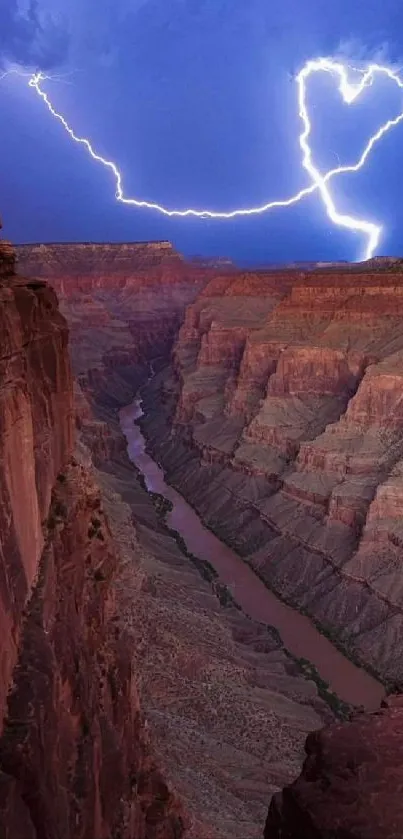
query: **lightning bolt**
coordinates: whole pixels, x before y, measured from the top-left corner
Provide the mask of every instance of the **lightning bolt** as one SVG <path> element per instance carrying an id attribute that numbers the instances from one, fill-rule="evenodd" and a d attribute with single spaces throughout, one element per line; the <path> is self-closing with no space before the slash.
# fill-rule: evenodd
<path id="1" fill-rule="evenodd" d="M 348 76 L 348 69 L 343 64 L 322 58 L 315 60 L 308 61 L 297 76 L 299 111 L 299 115 L 303 124 L 303 130 L 299 138 L 299 142 L 303 155 L 302 164 L 319 190 L 328 216 L 336 225 L 365 233 L 367 237 L 367 244 L 364 259 L 370 259 L 374 254 L 379 242 L 382 228 L 370 222 L 339 213 L 336 208 L 330 191 L 327 185 L 328 178 L 336 174 L 357 171 L 363 167 L 374 145 L 393 127 L 403 121 L 403 111 L 395 118 L 387 121 L 380 128 L 369 140 L 358 162 L 351 166 L 341 166 L 324 176 L 319 171 L 312 161 L 312 152 L 308 142 L 311 132 L 311 125 L 306 100 L 306 82 L 312 73 L 320 71 L 330 73 L 339 77 L 339 90 L 345 104 L 352 104 L 361 94 L 365 87 L 373 83 L 374 78 L 378 74 L 384 75 L 395 82 L 399 87 L 403 89 L 403 82 L 396 73 L 387 67 L 372 63 L 362 75 L 361 81 L 357 84 L 350 84 Z"/>
<path id="2" fill-rule="evenodd" d="M 307 101 L 307 84 L 310 77 L 319 72 L 330 74 L 338 79 L 338 88 L 344 102 L 349 105 L 355 102 L 366 88 L 373 84 L 376 75 L 383 75 L 396 83 L 402 89 L 403 83 L 398 74 L 388 67 L 374 63 L 369 65 L 366 70 L 353 68 L 327 58 L 320 58 L 307 61 L 296 77 L 299 115 L 302 123 L 302 130 L 299 136 L 299 143 L 302 154 L 302 165 L 310 177 L 311 184 L 287 199 L 275 200 L 256 207 L 222 211 L 187 209 L 171 209 L 154 202 L 126 197 L 124 193 L 121 173 L 114 162 L 105 158 L 97 153 L 88 139 L 77 135 L 62 114 L 55 109 L 47 94 L 42 88 L 42 83 L 46 80 L 54 80 L 58 77 L 46 76 L 41 72 L 26 74 L 14 69 L 5 72 L 0 79 L 12 73 L 25 76 L 29 75 L 29 87 L 35 91 L 55 119 L 61 123 L 64 129 L 73 141 L 85 147 L 91 158 L 112 172 L 116 186 L 115 196 L 118 201 L 126 205 L 150 209 L 170 217 L 190 217 L 220 219 L 230 219 L 240 216 L 248 216 L 262 214 L 272 209 L 291 206 L 318 190 L 322 199 L 328 218 L 336 225 L 366 235 L 366 243 L 363 259 L 369 259 L 373 256 L 380 241 L 382 227 L 371 222 L 338 212 L 329 187 L 329 183 L 333 177 L 343 174 L 358 172 L 365 164 L 373 148 L 388 131 L 403 121 L 403 111 L 396 117 L 387 121 L 371 136 L 358 161 L 353 164 L 341 165 L 322 174 L 314 163 L 309 142 L 312 130 Z M 351 83 L 349 79 L 350 71 L 358 72 L 361 77 L 358 83 Z"/>

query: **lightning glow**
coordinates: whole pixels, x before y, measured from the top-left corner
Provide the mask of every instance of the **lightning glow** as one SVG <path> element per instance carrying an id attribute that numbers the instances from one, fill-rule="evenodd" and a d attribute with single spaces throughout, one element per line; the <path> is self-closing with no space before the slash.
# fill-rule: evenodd
<path id="1" fill-rule="evenodd" d="M 339 90 L 345 104 L 352 104 L 361 94 L 365 87 L 372 83 L 376 74 L 382 74 L 393 80 L 399 87 L 403 89 L 403 82 L 396 73 L 389 68 L 376 64 L 371 64 L 362 75 L 361 81 L 357 84 L 350 84 L 348 77 L 348 69 L 340 63 L 325 59 L 319 59 L 307 62 L 297 77 L 299 109 L 299 115 L 303 124 L 303 130 L 299 138 L 300 146 L 303 153 L 302 164 L 320 191 L 329 218 L 337 225 L 356 231 L 361 231 L 367 235 L 367 244 L 364 259 L 370 259 L 374 254 L 379 242 L 382 228 L 368 221 L 358 219 L 348 215 L 339 213 L 336 208 L 327 183 L 330 176 L 347 172 L 357 171 L 363 167 L 372 149 L 384 134 L 403 120 L 403 111 L 395 118 L 384 123 L 381 127 L 369 140 L 357 164 L 353 166 L 341 166 L 324 176 L 319 171 L 312 162 L 312 152 L 308 142 L 311 132 L 311 125 L 306 100 L 306 81 L 313 72 L 326 72 L 337 75 L 339 79 Z"/>
<path id="2" fill-rule="evenodd" d="M 230 219 L 240 216 L 248 216 L 262 214 L 272 209 L 294 205 L 318 189 L 328 217 L 336 225 L 365 235 L 366 241 L 363 258 L 368 259 L 373 256 L 380 241 L 382 227 L 372 222 L 341 213 L 337 210 L 328 184 L 333 177 L 344 174 L 357 172 L 363 168 L 373 148 L 388 131 L 403 121 L 403 111 L 396 117 L 387 121 L 371 136 L 358 161 L 354 164 L 342 165 L 323 173 L 315 166 L 309 141 L 312 130 L 307 101 L 307 82 L 313 74 L 320 72 L 329 73 L 339 81 L 338 89 L 345 104 L 350 105 L 357 101 L 364 90 L 373 83 L 377 75 L 386 76 L 403 90 L 403 80 L 390 68 L 376 63 L 370 64 L 365 71 L 345 65 L 340 62 L 325 58 L 308 60 L 296 77 L 299 114 L 302 124 L 302 130 L 299 136 L 299 143 L 302 153 L 302 165 L 310 177 L 311 184 L 287 199 L 274 200 L 260 206 L 224 211 L 191 209 L 170 209 L 157 203 L 135 198 L 126 197 L 124 193 L 121 173 L 115 163 L 98 154 L 88 138 L 78 136 L 71 127 L 63 115 L 55 109 L 47 94 L 42 88 L 42 83 L 47 80 L 62 80 L 62 77 L 47 76 L 40 72 L 27 74 L 15 69 L 6 71 L 0 79 L 12 73 L 29 77 L 29 87 L 33 89 L 43 102 L 52 116 L 59 122 L 73 141 L 85 147 L 92 159 L 111 171 L 114 177 L 116 186 L 115 198 L 122 204 L 153 210 L 170 217 L 190 217 L 220 219 Z M 359 73 L 361 77 L 359 83 L 350 83 L 349 76 L 351 72 Z"/>

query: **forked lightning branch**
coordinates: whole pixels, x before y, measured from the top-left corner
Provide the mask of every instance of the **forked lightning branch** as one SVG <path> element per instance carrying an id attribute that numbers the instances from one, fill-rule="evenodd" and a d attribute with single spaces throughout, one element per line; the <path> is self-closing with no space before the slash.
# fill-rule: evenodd
<path id="1" fill-rule="evenodd" d="M 310 184 L 289 198 L 271 201 L 260 206 L 223 211 L 207 209 L 171 209 L 157 203 L 126 196 L 123 187 L 122 176 L 116 163 L 98 154 L 88 138 L 78 136 L 63 115 L 56 110 L 43 86 L 47 79 L 52 78 L 40 72 L 33 74 L 13 70 L 5 72 L 3 77 L 12 73 L 27 76 L 29 87 L 35 91 L 55 119 L 59 121 L 72 140 L 84 147 L 92 159 L 110 171 L 114 177 L 116 189 L 116 199 L 126 205 L 153 210 L 170 217 L 191 217 L 228 220 L 237 217 L 261 214 L 280 207 L 290 207 L 317 190 L 321 198 L 328 217 L 336 225 L 364 235 L 365 242 L 361 258 L 368 259 L 373 256 L 379 244 L 382 227 L 370 221 L 342 213 L 337 208 L 331 192 L 330 183 L 333 178 L 342 174 L 358 172 L 364 166 L 373 148 L 388 131 L 403 121 L 403 111 L 396 117 L 387 121 L 371 136 L 358 161 L 352 164 L 341 165 L 324 173 L 315 165 L 310 142 L 312 127 L 307 100 L 307 83 L 315 73 L 330 73 L 338 82 L 338 89 L 343 100 L 348 105 L 353 105 L 377 76 L 385 76 L 403 89 L 403 80 L 389 67 L 373 63 L 364 70 L 358 70 L 342 63 L 328 58 L 320 58 L 306 62 L 296 77 L 299 115 L 302 125 L 299 141 L 302 157 L 302 166 L 309 176 Z M 350 80 L 353 74 L 359 81 L 354 83 Z"/>

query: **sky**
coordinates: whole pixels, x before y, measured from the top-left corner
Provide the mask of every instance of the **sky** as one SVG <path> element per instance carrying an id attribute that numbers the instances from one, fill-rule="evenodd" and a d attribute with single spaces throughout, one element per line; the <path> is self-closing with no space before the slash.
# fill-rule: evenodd
<path id="1" fill-rule="evenodd" d="M 125 194 L 181 209 L 188 207 L 227 210 L 289 197 L 310 182 L 301 165 L 297 88 L 294 77 L 308 58 L 339 55 L 357 65 L 376 58 L 403 68 L 403 3 L 397 0 L 129 0 L 0 0 L 0 67 L 42 71 L 59 77 L 43 85 L 57 110 L 61 112 L 78 135 L 88 137 L 99 154 L 115 161 L 122 172 Z M 264 215 L 226 221 L 167 218 L 155 212 L 117 204 L 113 176 L 89 158 L 84 148 L 75 145 L 27 84 L 28 78 L 11 75 L 0 81 L 0 210 L 5 236 L 15 242 L 84 241 L 126 241 L 168 238 L 186 255 L 227 256 L 240 264 L 263 264 L 304 260 L 355 260 L 363 253 L 364 236 L 334 227 L 316 193 L 293 208 L 272 210 Z M 322 169 L 356 161 L 373 131 L 403 110 L 403 92 L 390 82 L 376 81 L 355 106 L 344 105 L 333 80 L 316 76 L 310 84 L 308 98 L 313 123 L 312 142 L 315 160 Z M 384 225 L 379 253 L 403 255 L 403 206 L 400 177 L 403 165 L 403 124 L 387 135 L 372 153 L 364 172 L 340 177 L 332 186 L 339 209 Z"/>

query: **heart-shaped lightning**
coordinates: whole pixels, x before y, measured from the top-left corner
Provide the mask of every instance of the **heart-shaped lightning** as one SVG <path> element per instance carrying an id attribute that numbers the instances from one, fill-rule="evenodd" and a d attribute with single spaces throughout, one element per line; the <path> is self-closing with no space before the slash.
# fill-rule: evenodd
<path id="1" fill-rule="evenodd" d="M 363 259 L 368 259 L 372 257 L 378 245 L 382 228 L 370 222 L 339 213 L 336 208 L 327 183 L 335 175 L 350 172 L 355 172 L 363 167 L 374 145 L 393 127 L 403 121 L 403 112 L 395 118 L 384 123 L 381 127 L 370 139 L 357 163 L 350 166 L 341 166 L 323 175 L 319 171 L 312 162 L 312 152 L 308 142 L 311 132 L 311 125 L 306 100 L 306 83 L 311 74 L 317 72 L 327 72 L 339 77 L 339 90 L 345 103 L 350 104 L 356 101 L 366 87 L 372 83 L 376 75 L 382 74 L 393 80 L 399 87 L 403 89 L 403 81 L 389 68 L 376 64 L 372 64 L 361 74 L 361 78 L 358 84 L 350 84 L 348 77 L 348 70 L 354 68 L 349 68 L 340 63 L 322 58 L 315 60 L 308 61 L 298 75 L 297 80 L 299 95 L 299 113 L 304 127 L 299 139 L 303 155 L 302 164 L 319 190 L 321 194 L 329 218 L 337 225 L 348 228 L 354 231 L 361 231 L 367 235 L 367 245 Z"/>
<path id="2" fill-rule="evenodd" d="M 47 94 L 42 88 L 42 83 L 47 80 L 60 81 L 60 77 L 46 76 L 40 72 L 29 76 L 29 86 L 33 88 L 46 105 L 49 111 L 61 124 L 72 140 L 84 146 L 93 159 L 112 171 L 115 179 L 117 200 L 128 205 L 155 210 L 167 216 L 229 219 L 239 216 L 261 214 L 274 208 L 291 206 L 316 190 L 320 192 L 328 217 L 337 225 L 366 235 L 366 245 L 363 258 L 368 259 L 372 257 L 378 245 L 382 228 L 374 223 L 339 213 L 335 206 L 328 184 L 331 179 L 338 175 L 357 171 L 363 167 L 374 145 L 393 127 L 403 121 L 403 111 L 395 118 L 384 123 L 368 142 L 360 158 L 355 164 L 339 166 L 322 175 L 313 163 L 309 140 L 311 132 L 311 124 L 306 99 L 307 82 L 311 75 L 318 72 L 330 73 L 339 78 L 339 90 L 346 104 L 353 103 L 367 86 L 372 83 L 377 74 L 385 75 L 403 89 L 403 82 L 395 72 L 388 67 L 377 64 L 370 64 L 366 70 L 360 70 L 361 78 L 358 84 L 350 84 L 348 72 L 355 69 L 324 57 L 307 62 L 297 76 L 299 112 L 303 127 L 299 140 L 303 156 L 302 165 L 310 176 L 311 184 L 288 199 L 275 200 L 261 206 L 225 211 L 187 209 L 183 210 L 169 209 L 156 203 L 134 198 L 127 198 L 124 194 L 121 173 L 114 162 L 106 159 L 97 153 L 87 138 L 77 136 L 63 116 L 55 110 Z M 13 69 L 5 72 L 1 78 L 12 73 L 23 76 L 28 73 Z"/>

